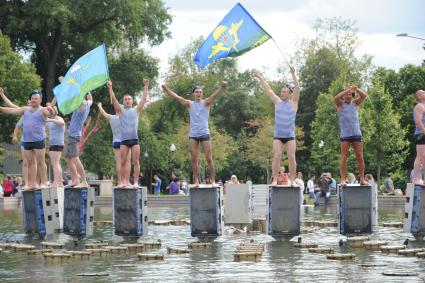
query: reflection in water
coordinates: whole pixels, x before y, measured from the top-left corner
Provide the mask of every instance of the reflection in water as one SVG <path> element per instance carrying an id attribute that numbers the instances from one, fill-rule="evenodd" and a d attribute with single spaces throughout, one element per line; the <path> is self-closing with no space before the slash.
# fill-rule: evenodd
<path id="1" fill-rule="evenodd" d="M 41 256 L 28 256 L 24 253 L 17 253 L 6 250 L 0 255 L 0 282 L 14 282 L 19 281 L 36 282 L 87 281 L 75 274 L 87 272 L 107 272 L 110 276 L 91 280 L 99 280 L 99 282 L 136 281 L 211 281 L 301 281 L 332 282 L 337 281 L 360 282 L 371 281 L 400 282 L 400 277 L 383 277 L 382 272 L 394 270 L 409 271 L 419 273 L 419 277 L 402 278 L 407 282 L 416 282 L 421 280 L 425 266 L 425 260 L 419 260 L 414 257 L 405 257 L 366 251 L 362 249 L 350 250 L 345 246 L 339 247 L 338 241 L 344 237 L 338 235 L 337 228 L 314 228 L 301 235 L 304 242 L 315 242 L 324 247 L 331 247 L 340 252 L 355 252 L 356 260 L 343 262 L 327 260 L 325 255 L 317 254 L 310 254 L 305 250 L 294 248 L 293 244 L 298 239 L 275 239 L 263 234 L 251 234 L 233 235 L 226 233 L 214 241 L 212 248 L 205 250 L 196 250 L 191 253 L 182 255 L 166 255 L 165 261 L 139 262 L 135 254 L 94 258 L 84 261 L 75 261 L 64 264 L 47 264 Z M 148 240 L 161 240 L 163 246 L 159 252 L 166 253 L 166 246 L 185 245 L 196 240 L 190 236 L 190 226 L 149 226 Z M 9 209 L 3 213 L 0 219 L 0 241 L 17 241 L 39 245 L 39 240 L 25 237 L 23 233 L 21 209 Z M 265 243 L 265 252 L 259 262 L 234 262 L 233 253 L 240 243 L 251 239 Z M 386 228 L 379 226 L 374 234 L 373 238 L 387 241 L 391 244 L 402 244 L 407 237 L 414 242 L 408 243 L 413 247 L 425 247 L 424 242 L 413 241 L 412 236 L 396 228 Z M 188 219 L 189 215 L 189 208 L 161 208 L 149 208 L 149 220 Z M 324 220 L 337 220 L 336 207 L 304 207 L 303 219 Z M 116 244 L 123 240 L 119 237 L 111 237 L 111 227 L 95 227 L 92 240 L 101 240 Z M 380 210 L 379 222 L 392 221 L 402 221 L 403 208 L 392 208 L 387 210 Z M 62 234 L 55 234 L 50 240 L 66 242 L 66 249 L 82 249 L 84 241 L 78 243 L 76 248 L 72 238 Z M 95 220 L 111 220 L 112 208 L 96 207 Z M 376 267 L 361 267 L 361 263 L 381 264 Z"/>

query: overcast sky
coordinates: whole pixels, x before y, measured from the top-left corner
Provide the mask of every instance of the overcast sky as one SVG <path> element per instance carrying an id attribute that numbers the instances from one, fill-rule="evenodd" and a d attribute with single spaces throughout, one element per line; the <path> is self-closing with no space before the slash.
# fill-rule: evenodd
<path id="1" fill-rule="evenodd" d="M 278 0 L 242 0 L 241 3 L 267 32 L 271 35 L 286 54 L 294 54 L 297 42 L 304 38 L 312 37 L 314 33 L 311 27 L 317 18 L 327 18 L 338 17 L 355 20 L 358 30 L 358 35 L 361 43 L 358 51 L 358 55 L 368 54 L 374 57 L 373 61 L 375 65 L 394 69 L 398 69 L 407 63 L 420 64 L 425 57 L 425 52 L 422 48 L 424 41 L 403 37 L 396 37 L 395 34 L 404 33 L 425 38 L 425 0 Z M 151 49 L 152 54 L 160 59 L 161 72 L 166 72 L 168 68 L 168 58 L 174 55 L 192 40 L 202 35 L 205 39 L 223 18 L 233 7 L 238 1 L 218 0 L 211 1 L 189 0 L 164 0 L 165 4 L 174 18 L 169 28 L 173 37 L 167 40 L 160 45 Z M 260 69 L 271 74 L 275 73 L 278 65 L 283 63 L 283 58 L 270 40 L 261 46 L 239 57 L 238 61 L 241 69 L 254 68 Z"/>

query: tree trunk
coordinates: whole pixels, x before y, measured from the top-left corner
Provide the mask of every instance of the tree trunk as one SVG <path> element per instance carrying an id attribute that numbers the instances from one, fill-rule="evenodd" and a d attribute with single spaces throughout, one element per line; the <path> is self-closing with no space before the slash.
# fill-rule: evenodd
<path id="1" fill-rule="evenodd" d="M 47 68 L 45 76 L 45 92 L 47 95 L 47 101 L 51 101 L 53 97 L 53 88 L 55 84 L 56 72 L 56 64 L 58 57 L 62 40 L 62 32 L 60 27 L 59 27 L 55 30 L 54 34 L 53 43 L 49 50 L 47 57 Z"/>

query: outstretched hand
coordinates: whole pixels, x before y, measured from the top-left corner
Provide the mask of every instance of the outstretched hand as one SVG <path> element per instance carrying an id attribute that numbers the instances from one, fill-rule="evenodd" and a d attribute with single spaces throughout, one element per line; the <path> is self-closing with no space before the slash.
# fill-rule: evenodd
<path id="1" fill-rule="evenodd" d="M 3 87 L 2 89 L 0 86 L 0 95 L 3 95 L 4 93 Z"/>
<path id="2" fill-rule="evenodd" d="M 64 77 L 63 76 L 59 76 L 58 79 L 58 80 L 61 84 L 64 79 Z"/>
<path id="3" fill-rule="evenodd" d="M 98 108 L 101 108 L 102 107 L 102 103 L 100 102 L 97 103 Z"/>
<path id="4" fill-rule="evenodd" d="M 222 88 L 226 88 L 228 84 L 228 82 L 227 81 L 223 81 L 220 83 L 220 87 Z"/>
<path id="5" fill-rule="evenodd" d="M 144 87 L 148 87 L 149 85 L 149 80 L 147 79 L 143 79 L 143 83 Z"/>
<path id="6" fill-rule="evenodd" d="M 163 90 L 165 93 L 168 89 L 167 85 L 163 84 L 164 85 L 161 85 L 162 90 Z"/>
<path id="7" fill-rule="evenodd" d="M 254 77 L 260 79 L 262 78 L 262 76 L 259 72 L 259 71 L 255 69 L 254 68 L 251 72 Z"/>
<path id="8" fill-rule="evenodd" d="M 295 75 L 296 71 L 294 67 L 291 65 L 289 66 L 291 74 L 294 75 Z"/>
<path id="9" fill-rule="evenodd" d="M 110 89 L 112 89 L 112 81 L 108 81 L 107 83 L 107 87 Z"/>

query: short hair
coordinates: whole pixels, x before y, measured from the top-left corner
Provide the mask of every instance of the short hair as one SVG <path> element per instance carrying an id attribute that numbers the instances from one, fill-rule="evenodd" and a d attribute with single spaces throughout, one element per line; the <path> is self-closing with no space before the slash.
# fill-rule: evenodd
<path id="1" fill-rule="evenodd" d="M 288 88 L 291 94 L 292 92 L 293 94 L 293 87 L 292 87 L 288 84 L 284 84 L 286 85 L 282 88 Z"/>
<path id="2" fill-rule="evenodd" d="M 32 95 L 36 94 L 40 96 L 41 100 L 43 97 L 42 92 L 38 90 L 35 89 L 31 91 L 29 95 L 29 99 L 27 100 L 31 100 Z"/>
<path id="3" fill-rule="evenodd" d="M 194 91 L 198 89 L 202 90 L 204 89 L 200 86 L 194 86 L 192 89 L 192 93 L 196 92 Z"/>

